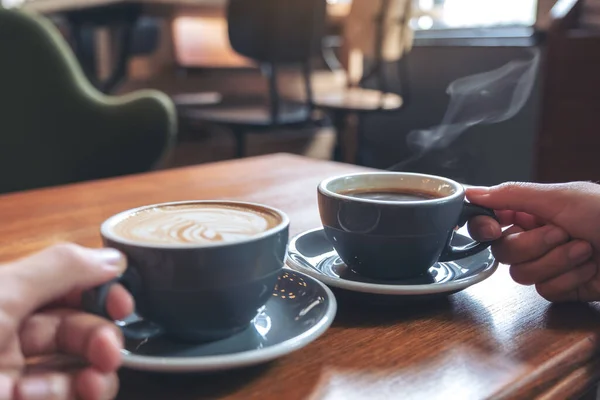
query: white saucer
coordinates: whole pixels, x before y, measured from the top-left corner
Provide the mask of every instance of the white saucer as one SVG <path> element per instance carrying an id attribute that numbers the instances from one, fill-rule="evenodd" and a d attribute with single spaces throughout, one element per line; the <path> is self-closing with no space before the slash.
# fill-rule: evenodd
<path id="1" fill-rule="evenodd" d="M 249 327 L 245 331 L 225 339 L 214 342 L 199 344 L 189 344 L 171 341 L 162 337 L 151 337 L 141 340 L 127 339 L 123 355 L 123 366 L 130 369 L 159 372 L 213 372 L 246 367 L 264 363 L 286 355 L 305 347 L 323 334 L 330 326 L 334 319 L 337 309 L 337 304 L 334 296 L 328 288 L 320 282 L 299 272 L 284 268 L 281 273 L 272 297 L 260 311 Z M 142 320 L 130 320 L 127 324 L 128 328 L 142 331 L 147 324 Z"/>
<path id="2" fill-rule="evenodd" d="M 286 263 L 293 269 L 307 274 L 333 288 L 356 292 L 379 295 L 419 297 L 423 299 L 456 293 L 478 283 L 488 278 L 497 270 L 498 264 L 489 249 L 470 257 L 453 262 L 436 263 L 429 271 L 428 275 L 421 277 L 397 281 L 382 281 L 370 279 L 357 274 L 346 266 L 326 237 L 322 228 L 305 232 L 293 238 L 289 245 Z M 456 246 L 462 246 L 470 243 L 471 239 L 459 233 L 455 233 L 452 243 Z"/>

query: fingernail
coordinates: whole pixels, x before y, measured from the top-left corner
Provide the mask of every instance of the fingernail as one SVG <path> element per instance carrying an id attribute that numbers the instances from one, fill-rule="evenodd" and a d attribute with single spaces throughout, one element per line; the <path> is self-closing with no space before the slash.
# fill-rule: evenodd
<path id="1" fill-rule="evenodd" d="M 97 260 L 102 263 L 104 268 L 110 270 L 116 270 L 120 272 L 124 271 L 126 268 L 126 258 L 122 253 L 115 249 L 109 248 L 104 248 L 98 249 L 91 250 L 92 256 Z"/>
<path id="2" fill-rule="evenodd" d="M 550 231 L 545 234 L 544 239 L 545 243 L 551 246 L 554 246 L 564 242 L 568 239 L 568 235 L 562 229 L 556 228 L 552 228 Z"/>
<path id="3" fill-rule="evenodd" d="M 568 253 L 569 258 L 576 260 L 578 260 L 586 258 L 590 256 L 591 254 L 591 246 L 586 242 L 581 242 L 574 244 L 571 248 Z"/>
<path id="4" fill-rule="evenodd" d="M 20 393 L 20 398 L 28 400 L 42 400 L 52 398 L 53 394 L 53 387 L 50 382 L 46 379 L 40 378 L 29 378 L 24 382 L 20 385 L 19 389 Z"/>
<path id="5" fill-rule="evenodd" d="M 467 189 L 467 198 L 471 199 L 476 198 L 478 197 L 483 199 L 490 195 L 490 188 L 486 187 L 473 187 Z"/>
<path id="6" fill-rule="evenodd" d="M 116 333 L 111 329 L 107 329 L 106 337 L 111 343 L 113 345 L 120 350 L 121 349 L 123 348 L 123 342 L 120 337 L 118 337 Z"/>
<path id="7" fill-rule="evenodd" d="M 467 193 L 470 195 L 476 196 L 480 196 L 484 195 L 489 194 L 490 190 L 490 188 L 488 187 L 470 187 L 468 188 L 467 189 Z"/>
<path id="8" fill-rule="evenodd" d="M 0 375 L 0 399 L 9 399 L 13 397 L 13 392 L 14 392 L 13 388 L 14 384 L 13 379 L 5 375 Z"/>

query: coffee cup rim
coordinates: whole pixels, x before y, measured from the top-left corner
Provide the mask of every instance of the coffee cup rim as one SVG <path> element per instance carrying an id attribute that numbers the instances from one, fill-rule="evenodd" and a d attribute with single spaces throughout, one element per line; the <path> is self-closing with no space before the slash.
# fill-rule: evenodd
<path id="1" fill-rule="evenodd" d="M 406 206 L 443 204 L 455 200 L 464 196 L 465 190 L 463 185 L 451 179 L 439 176 L 418 173 L 379 171 L 381 172 L 365 172 L 340 175 L 331 177 L 321 181 L 318 187 L 318 191 L 324 195 L 342 200 L 361 203 L 383 205 Z M 446 183 L 454 188 L 454 193 L 448 196 L 432 199 L 428 199 L 408 201 L 377 200 L 373 199 L 353 197 L 341 194 L 328 189 L 328 186 L 333 182 L 344 178 L 348 178 L 360 176 L 370 176 L 402 176 L 435 180 Z"/>
<path id="2" fill-rule="evenodd" d="M 142 206 L 122 211 L 113 215 L 104 221 L 100 227 L 100 233 L 105 238 L 118 243 L 137 247 L 161 249 L 189 249 L 212 248 L 225 247 L 254 242 L 277 233 L 287 228 L 290 224 L 290 220 L 287 214 L 280 209 L 262 204 L 249 202 L 230 200 L 191 200 L 187 201 L 168 202 Z M 170 206 L 185 205 L 189 205 L 199 204 L 220 204 L 262 209 L 269 211 L 279 216 L 281 220 L 279 224 L 259 234 L 244 239 L 227 242 L 213 243 L 188 243 L 184 244 L 164 243 L 143 243 L 139 241 L 126 239 L 120 237 L 112 232 L 111 228 L 119 222 L 127 218 L 130 214 L 153 208 Z"/>

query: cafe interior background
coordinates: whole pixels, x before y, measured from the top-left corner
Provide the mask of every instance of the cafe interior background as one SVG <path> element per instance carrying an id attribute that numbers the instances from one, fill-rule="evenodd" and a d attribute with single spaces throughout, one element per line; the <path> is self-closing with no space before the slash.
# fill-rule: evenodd
<path id="1" fill-rule="evenodd" d="M 51 67 L 43 61 L 23 66 L 9 54 L 2 54 L 0 77 L 10 73 L 11 90 L 0 90 L 1 159 L 19 158 L 27 167 L 2 170 L 3 174 L 20 176 L 18 185 L 0 183 L 0 193 L 77 181 L 273 153 L 285 152 L 378 168 L 422 172 L 447 176 L 468 184 L 489 185 L 511 180 L 553 182 L 597 178 L 600 173 L 599 144 L 600 110 L 600 0 L 417 0 L 411 1 L 327 0 L 327 14 L 322 27 L 287 26 L 284 32 L 294 38 L 322 29 L 317 51 L 297 65 L 258 62 L 251 53 L 265 37 L 258 35 L 230 40 L 228 2 L 224 0 L 1 0 L 4 8 L 19 8 L 37 13 L 57 27 L 87 79 L 111 101 L 144 89 L 157 89 L 169 97 L 178 127 L 164 123 L 148 129 L 148 120 L 160 118 L 151 108 L 131 111 L 125 128 L 108 140 L 96 140 L 112 126 L 107 121 L 73 117 L 76 125 L 48 117 L 50 104 L 70 103 L 69 90 L 48 91 L 54 84 L 44 69 Z M 79 173 L 39 168 L 28 175 L 25 171 L 41 157 L 39 149 L 50 138 L 65 145 L 47 147 L 53 160 L 71 159 L 77 151 L 85 155 L 69 165 Z M 9 139 L 23 119 L 7 117 L 26 114 L 29 120 L 44 120 L 44 132 L 24 132 L 26 146 Z M 159 152 L 152 150 L 152 139 L 139 130 L 172 129 L 176 139 Z M 305 65 L 310 66 L 312 101 L 307 111 L 301 98 L 307 93 L 302 79 Z M 0 47 L 29 46 L 29 34 L 0 40 Z M 415 140 L 438 136 L 433 146 L 415 147 Z M 264 27 L 243 26 L 235 31 L 264 32 Z M 260 1 L 267 6 L 278 7 L 294 1 Z M 122 157 L 121 145 L 140 155 Z M 272 71 L 277 72 L 277 85 L 270 85 Z M 98 157 L 111 160 L 110 165 L 94 161 Z M 479 76 L 493 79 L 486 82 L 471 80 Z M 318 5 L 318 1 L 305 1 L 306 7 Z M 30 175 L 45 175 L 44 179 L 29 179 Z M 77 139 L 65 130 L 77 130 Z M 164 149 L 167 157 L 156 156 Z"/>

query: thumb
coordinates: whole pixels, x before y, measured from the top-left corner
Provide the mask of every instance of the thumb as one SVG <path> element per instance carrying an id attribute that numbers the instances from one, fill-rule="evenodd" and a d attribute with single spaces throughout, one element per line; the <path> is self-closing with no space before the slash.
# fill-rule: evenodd
<path id="1" fill-rule="evenodd" d="M 467 189 L 466 193 L 469 201 L 475 204 L 497 210 L 508 210 L 526 213 L 540 217 L 547 220 L 551 220 L 565 208 L 570 198 L 569 191 L 572 187 L 568 184 L 546 184 L 524 183 L 505 183 L 500 185 L 488 188 L 484 188 L 476 187 Z"/>
<path id="2" fill-rule="evenodd" d="M 18 322 L 23 320 L 27 316 L 47 304 L 63 297 L 76 290 L 84 290 L 93 288 L 119 276 L 126 268 L 126 259 L 119 251 L 112 249 L 90 249 L 72 244 L 61 244 L 49 248 L 31 256 L 6 265 L 0 268 L 0 312 L 7 313 Z"/>

